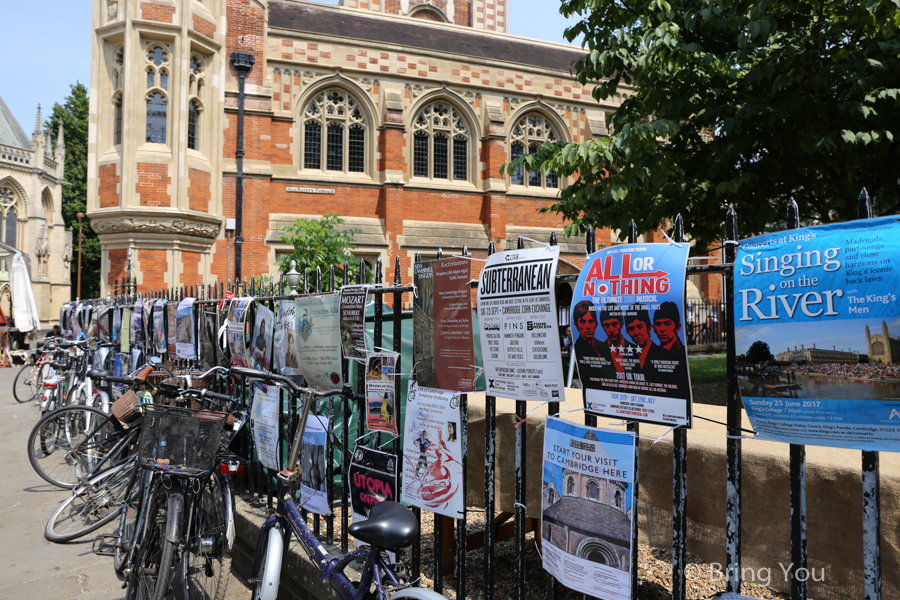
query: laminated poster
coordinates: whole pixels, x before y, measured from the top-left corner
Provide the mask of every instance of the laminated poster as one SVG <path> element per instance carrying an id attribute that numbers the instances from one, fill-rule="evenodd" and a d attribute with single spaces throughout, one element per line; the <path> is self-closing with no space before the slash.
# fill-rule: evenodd
<path id="1" fill-rule="evenodd" d="M 198 345 L 202 368 L 208 369 L 216 365 L 216 343 L 218 328 L 218 311 L 214 308 L 205 308 L 200 311 L 201 321 L 198 330 L 199 338 Z"/>
<path id="2" fill-rule="evenodd" d="M 254 328 L 252 333 L 248 359 L 251 367 L 260 370 L 270 370 L 270 350 L 272 339 L 275 317 L 271 310 L 261 303 L 257 303 L 256 308 Z"/>
<path id="3" fill-rule="evenodd" d="M 735 329 L 738 364 L 745 366 L 739 380 L 746 410 L 754 430 L 763 438 L 788 443 L 876 451 L 900 452 L 900 273 L 900 223 L 895 216 L 785 231 L 741 241 L 735 267 Z"/>
<path id="4" fill-rule="evenodd" d="M 302 468 L 299 493 L 301 507 L 318 514 L 327 515 L 331 514 L 328 498 L 325 457 L 326 435 L 329 425 L 328 417 L 310 414 L 307 418 L 307 424 L 302 441 L 300 457 Z"/>
<path id="5" fill-rule="evenodd" d="M 489 256 L 481 273 L 478 290 L 478 303 L 481 343 L 487 386 L 486 393 L 516 400 L 558 401 L 564 394 L 565 381 L 561 363 L 555 292 L 555 278 L 560 250 L 559 245 L 501 252 Z"/>
<path id="6" fill-rule="evenodd" d="M 111 342 L 110 325 L 110 307 L 99 307 L 96 313 L 97 331 L 97 337 L 103 342 Z"/>
<path id="7" fill-rule="evenodd" d="M 120 352 L 127 353 L 130 349 L 132 335 L 131 334 L 133 315 L 134 310 L 130 307 L 126 307 L 122 309 L 122 321 L 121 334 L 119 338 L 120 342 Z"/>
<path id="8" fill-rule="evenodd" d="M 341 361 L 342 355 L 339 325 L 339 298 L 337 294 L 322 295 L 297 299 L 296 316 L 297 350 L 300 365 L 308 386 L 318 391 L 323 391 L 342 387 Z"/>
<path id="9" fill-rule="evenodd" d="M 114 358 L 113 371 L 112 370 L 114 377 L 125 377 L 130 374 L 129 365 L 129 355 L 124 353 L 117 353 Z M 127 384 L 117 383 L 112 385 L 116 388 L 124 390 L 127 386 Z"/>
<path id="10" fill-rule="evenodd" d="M 84 339 L 83 328 L 81 320 L 82 318 L 82 306 L 79 302 L 74 308 L 72 312 L 71 322 L 72 324 L 72 339 L 77 340 Z"/>
<path id="11" fill-rule="evenodd" d="M 462 483 L 462 448 L 458 431 L 460 420 L 460 396 L 458 392 L 423 387 L 410 380 L 406 409 L 405 430 L 403 438 L 403 475 L 402 502 L 452 518 L 459 518 L 463 515 L 464 501 Z"/>
<path id="12" fill-rule="evenodd" d="M 121 337 L 122 321 L 122 308 L 112 308 L 113 316 L 112 337 L 111 341 L 114 342 L 118 341 Z"/>
<path id="13" fill-rule="evenodd" d="M 368 518 L 371 507 L 383 501 L 397 501 L 397 459 L 395 455 L 358 445 L 355 450 L 349 467 L 350 487 L 350 494 L 353 523 L 359 523 L 364 521 Z M 365 548 L 367 544 L 357 541 L 355 545 L 357 549 Z"/>
<path id="14" fill-rule="evenodd" d="M 602 416 L 673 426 L 692 426 L 691 392 L 683 323 L 683 304 L 688 244 L 622 244 L 589 255 L 577 281 L 572 306 L 572 324 L 575 354 L 584 392 L 586 410 Z"/>
<path id="15" fill-rule="evenodd" d="M 135 303 L 132 319 L 132 329 L 134 340 L 134 345 L 138 347 L 143 347 L 144 343 L 143 326 L 143 299 L 137 299 Z"/>
<path id="16" fill-rule="evenodd" d="M 136 348 L 131 351 L 131 364 L 133 369 L 136 370 L 143 366 L 144 362 L 143 357 L 143 352 L 139 349 Z"/>
<path id="17" fill-rule="evenodd" d="M 162 354 L 167 352 L 167 335 L 165 324 L 166 318 L 166 301 L 161 299 L 156 301 L 153 311 L 153 338 L 154 342 L 153 347 L 157 353 Z"/>
<path id="18" fill-rule="evenodd" d="M 69 303 L 65 303 L 60 307 L 59 321 L 61 333 L 64 336 L 68 337 L 69 333 L 68 313 L 69 309 Z"/>
<path id="19" fill-rule="evenodd" d="M 275 370 L 280 374 L 287 376 L 299 384 L 302 376 L 297 349 L 296 310 L 296 300 L 279 300 L 277 308 L 277 317 L 274 335 L 274 352 Z"/>
<path id="20" fill-rule="evenodd" d="M 272 385 L 264 386 L 257 384 L 251 411 L 251 430 L 258 460 L 264 467 L 276 471 L 281 471 L 278 450 L 278 422 L 279 394 L 280 388 Z"/>
<path id="21" fill-rule="evenodd" d="M 365 362 L 367 357 L 365 337 L 365 314 L 368 289 L 367 285 L 353 285 L 343 287 L 340 292 L 340 331 L 343 354 L 346 358 Z"/>
<path id="22" fill-rule="evenodd" d="M 397 404 L 395 396 L 395 374 L 400 355 L 395 352 L 371 353 L 367 359 L 365 381 L 366 387 L 367 417 L 367 428 L 371 431 L 384 431 L 398 436 L 397 413 Z"/>
<path id="23" fill-rule="evenodd" d="M 152 351 L 156 344 L 154 333 L 154 318 L 155 305 L 154 300 L 145 300 L 142 314 L 144 338 L 144 347 Z"/>
<path id="24" fill-rule="evenodd" d="M 166 311 L 166 338 L 167 350 L 170 358 L 176 358 L 176 325 L 178 305 L 173 300 L 165 305 Z"/>
<path id="25" fill-rule="evenodd" d="M 194 298 L 185 298 L 178 303 L 175 313 L 175 337 L 176 357 L 186 359 L 193 359 L 196 357 L 194 349 L 195 345 L 195 328 L 193 310 Z"/>
<path id="26" fill-rule="evenodd" d="M 414 365 L 420 386 L 463 392 L 475 392 L 475 366 L 470 286 L 471 272 L 471 261 L 466 258 L 448 258 L 439 260 L 414 263 L 414 281 L 417 291 L 413 304 L 414 326 Z"/>
<path id="27" fill-rule="evenodd" d="M 634 482 L 633 465 L 636 439 L 632 433 L 603 430 L 579 425 L 553 417 L 547 417 L 544 439 L 543 470 L 541 500 L 543 551 L 543 567 L 565 586 L 589 596 L 611 600 L 632 600 L 631 575 L 632 553 L 638 550 L 632 546 L 632 501 Z"/>
<path id="28" fill-rule="evenodd" d="M 245 367 L 249 366 L 247 355 L 245 336 L 245 321 L 248 309 L 253 300 L 250 296 L 243 298 L 235 298 L 231 301 L 226 323 L 226 336 L 229 352 L 231 356 L 232 365 Z"/>

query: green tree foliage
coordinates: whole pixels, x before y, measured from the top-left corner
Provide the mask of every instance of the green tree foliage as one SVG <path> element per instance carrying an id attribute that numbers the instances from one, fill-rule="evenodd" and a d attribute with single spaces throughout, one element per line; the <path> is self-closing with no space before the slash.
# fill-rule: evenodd
<path id="1" fill-rule="evenodd" d="M 788 198 L 796 198 L 802 219 L 824 223 L 854 218 L 857 197 L 864 186 L 874 197 L 875 214 L 894 214 L 900 207 L 900 156 L 894 136 L 900 134 L 899 3 L 888 0 L 778 0 L 562 0 L 561 14 L 582 18 L 564 33 L 570 41 L 581 39 L 588 54 L 573 67 L 581 84 L 595 83 L 594 99 L 612 98 L 621 83 L 634 86 L 634 91 L 609 120 L 610 137 L 581 143 L 547 143 L 537 152 L 505 166 L 509 174 L 517 165 L 579 177 L 550 209 L 573 221 L 568 233 L 583 231 L 588 224 L 625 230 L 629 219 L 634 218 L 640 230 L 650 230 L 681 212 L 688 233 L 703 244 L 721 236 L 727 205 L 736 206 L 743 235 L 759 233 L 784 221 Z"/>
<path id="2" fill-rule="evenodd" d="M 72 291 L 72 300 L 77 293 L 78 261 L 78 224 L 77 213 L 86 211 L 87 185 L 87 165 L 89 110 L 88 90 L 83 84 L 77 82 L 70 86 L 71 92 L 63 104 L 55 103 L 50 118 L 45 124 L 55 148 L 60 124 L 63 126 L 66 151 L 64 170 L 64 178 L 67 184 L 63 189 L 62 214 L 66 228 L 73 232 Z M 83 218 L 82 266 L 81 283 L 82 298 L 94 298 L 100 295 L 101 263 L 101 255 L 100 244 L 95 232 L 91 228 L 89 219 Z"/>
<path id="3" fill-rule="evenodd" d="M 308 269 L 312 277 L 317 266 L 322 269 L 323 278 L 327 277 L 330 266 L 334 264 L 337 282 L 343 281 L 344 262 L 349 262 L 350 280 L 354 282 L 358 281 L 359 261 L 353 258 L 352 251 L 356 249 L 353 236 L 363 231 L 357 228 L 340 228 L 344 221 L 337 213 L 326 213 L 318 220 L 302 218 L 296 220 L 292 225 L 282 228 L 286 235 L 281 236 L 281 241 L 293 245 L 293 254 L 280 256 L 278 264 L 283 273 L 290 270 L 290 260 L 296 261 L 296 270 L 301 273 Z M 367 280 L 371 280 L 371 274 L 367 270 Z"/>
<path id="4" fill-rule="evenodd" d="M 744 360 L 756 364 L 774 359 L 769 346 L 766 342 L 759 340 L 752 343 L 744 356 Z"/>

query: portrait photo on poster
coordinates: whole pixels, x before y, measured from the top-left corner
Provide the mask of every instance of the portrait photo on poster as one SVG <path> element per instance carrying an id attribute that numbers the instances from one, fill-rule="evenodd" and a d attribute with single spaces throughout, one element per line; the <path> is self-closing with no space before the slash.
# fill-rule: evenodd
<path id="1" fill-rule="evenodd" d="M 597 415 L 671 426 L 692 426 L 691 390 L 684 328 L 682 324 L 686 267 L 689 248 L 688 244 L 623 244 L 604 249 L 589 256 L 577 280 L 572 306 L 573 346 L 584 391 L 586 410 Z"/>
<path id="2" fill-rule="evenodd" d="M 227 317 L 226 338 L 228 350 L 231 357 L 231 365 L 249 367 L 246 343 L 246 326 L 245 322 L 248 310 L 254 299 L 250 297 L 236 298 L 231 300 Z"/>
<path id="3" fill-rule="evenodd" d="M 260 370 L 270 370 L 270 362 L 272 339 L 275 317 L 274 313 L 262 302 L 257 302 L 255 306 L 256 310 L 254 322 L 254 327 L 252 332 L 248 360 L 251 367 Z"/>
<path id="4" fill-rule="evenodd" d="M 366 388 L 367 428 L 371 431 L 384 431 L 398 436 L 397 413 L 398 405 L 396 398 L 395 376 L 400 354 L 393 352 L 370 353 L 366 362 L 365 381 Z"/>
<path id="5" fill-rule="evenodd" d="M 176 357 L 186 359 L 195 359 L 195 341 L 194 298 L 185 298 L 178 303 L 175 313 L 175 337 Z"/>

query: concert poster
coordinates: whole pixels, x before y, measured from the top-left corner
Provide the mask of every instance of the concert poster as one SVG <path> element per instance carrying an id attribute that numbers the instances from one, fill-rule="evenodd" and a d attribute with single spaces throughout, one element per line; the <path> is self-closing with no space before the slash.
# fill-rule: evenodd
<path id="1" fill-rule="evenodd" d="M 342 354 L 339 323 L 340 312 L 339 297 L 336 293 L 298 298 L 296 302 L 296 342 L 300 367 L 308 386 L 319 391 L 342 388 L 343 383 L 341 366 Z"/>
<path id="2" fill-rule="evenodd" d="M 134 339 L 134 345 L 137 347 L 144 347 L 143 310 L 144 299 L 136 299 L 132 319 L 132 328 Z"/>
<path id="3" fill-rule="evenodd" d="M 216 349 L 216 344 L 218 329 L 218 311 L 214 308 L 203 308 L 200 313 L 201 321 L 198 330 L 199 337 L 198 346 L 202 368 L 209 369 L 217 364 Z"/>
<path id="4" fill-rule="evenodd" d="M 153 332 L 154 348 L 157 353 L 162 354 L 167 352 L 166 310 L 167 300 L 158 299 L 153 308 Z"/>
<path id="5" fill-rule="evenodd" d="M 417 292 L 413 302 L 414 330 L 414 366 L 420 386 L 462 392 L 474 392 L 476 375 L 472 321 L 472 311 L 470 285 L 471 275 L 471 261 L 467 258 L 456 257 L 414 263 L 414 282 Z"/>
<path id="6" fill-rule="evenodd" d="M 683 322 L 685 278 L 689 244 L 660 244 L 623 244 L 600 250 L 588 257 L 576 283 L 572 307 L 573 346 L 582 383 L 586 410 L 597 415 L 671 426 L 692 427 L 692 399 Z"/>
<path id="7" fill-rule="evenodd" d="M 383 431 L 398 436 L 397 414 L 398 406 L 396 396 L 395 377 L 397 365 L 400 357 L 399 353 L 393 352 L 370 353 L 366 365 L 365 386 L 366 384 L 367 428 L 371 431 Z"/>
<path id="8" fill-rule="evenodd" d="M 192 359 L 196 358 L 195 351 L 195 327 L 193 309 L 195 298 L 186 298 L 178 302 L 175 313 L 175 340 L 176 354 L 178 358 L 188 359 Z"/>
<path id="9" fill-rule="evenodd" d="M 256 303 L 255 321 L 251 339 L 248 358 L 250 366 L 259 370 L 270 370 L 270 351 L 274 328 L 275 316 L 273 312 L 263 303 Z"/>
<path id="10" fill-rule="evenodd" d="M 153 351 L 157 341 L 155 337 L 154 324 L 154 315 L 156 304 L 156 302 L 148 298 L 144 303 L 144 309 L 142 313 L 144 340 L 144 344 L 146 349 Z"/>
<path id="11" fill-rule="evenodd" d="M 249 367 L 245 336 L 245 321 L 248 310 L 253 301 L 253 297 L 233 298 L 230 305 L 226 323 L 226 339 L 228 348 L 233 366 Z"/>
<path id="12" fill-rule="evenodd" d="M 133 320 L 133 313 L 134 309 L 131 307 L 125 307 L 122 309 L 121 326 L 119 339 L 120 345 L 120 352 L 127 353 L 130 349 L 132 334 L 131 332 Z"/>
<path id="13" fill-rule="evenodd" d="M 297 336 L 296 325 L 296 299 L 280 300 L 277 305 L 277 314 L 274 335 L 274 354 L 275 369 L 278 373 L 287 376 L 299 384 L 302 378 L 302 371 L 300 367 L 296 340 Z"/>
<path id="14" fill-rule="evenodd" d="M 350 484 L 350 494 L 353 523 L 358 523 L 364 521 L 368 518 L 371 507 L 383 501 L 397 501 L 397 457 L 393 454 L 357 445 L 352 457 L 349 470 Z M 366 544 L 356 540 L 357 549 L 364 548 Z"/>
<path id="15" fill-rule="evenodd" d="M 281 471 L 280 458 L 278 448 L 278 414 L 280 403 L 280 387 L 271 385 L 266 386 L 256 383 L 256 388 L 253 399 L 250 418 L 250 424 L 257 458 L 263 466 L 276 472 Z"/>
<path id="16" fill-rule="evenodd" d="M 301 464 L 301 476 L 298 494 L 300 507 L 312 512 L 323 515 L 330 515 L 328 482 L 326 476 L 326 441 L 330 423 L 328 417 L 314 414 L 309 414 L 307 418 L 307 424 L 301 444 L 300 460 Z"/>
<path id="17" fill-rule="evenodd" d="M 170 358 L 176 358 L 176 324 L 178 303 L 172 301 L 165 304 L 166 314 L 166 342 L 168 354 Z"/>
<path id="18" fill-rule="evenodd" d="M 368 285 L 348 285 L 340 289 L 340 331 L 343 354 L 346 358 L 364 362 L 367 356 L 365 334 L 365 315 L 368 292 Z"/>

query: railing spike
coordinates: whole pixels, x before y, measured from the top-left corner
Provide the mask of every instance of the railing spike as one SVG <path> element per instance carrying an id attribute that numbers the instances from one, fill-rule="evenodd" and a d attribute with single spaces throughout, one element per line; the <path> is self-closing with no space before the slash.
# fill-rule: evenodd
<path id="1" fill-rule="evenodd" d="M 799 208 L 794 198 L 792 196 L 787 204 L 787 229 L 795 229 L 799 227 Z"/>
<path id="2" fill-rule="evenodd" d="M 858 198 L 857 217 L 859 219 L 868 219 L 871 215 L 871 200 L 866 188 L 863 187 Z"/>
<path id="3" fill-rule="evenodd" d="M 399 253 L 395 257 L 395 271 L 394 276 L 393 285 L 398 286 L 402 285 L 401 272 L 401 263 Z"/>
<path id="4" fill-rule="evenodd" d="M 558 241 L 556 232 L 551 232 L 550 237 L 549 246 L 554 246 L 558 245 Z"/>

